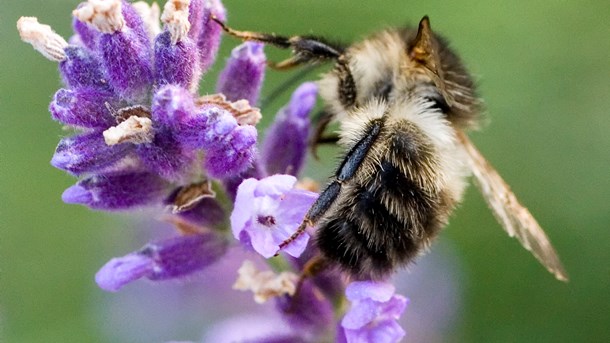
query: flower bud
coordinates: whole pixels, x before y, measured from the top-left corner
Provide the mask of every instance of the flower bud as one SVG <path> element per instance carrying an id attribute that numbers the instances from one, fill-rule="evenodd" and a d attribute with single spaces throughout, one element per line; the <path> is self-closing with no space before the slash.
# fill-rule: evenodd
<path id="1" fill-rule="evenodd" d="M 233 49 L 231 56 L 227 62 L 225 67 L 218 79 L 216 91 L 225 95 L 228 101 L 237 101 L 245 98 L 253 107 L 258 100 L 264 76 L 266 65 L 266 57 L 263 51 L 264 44 L 255 42 L 246 42 Z"/>
<path id="2" fill-rule="evenodd" d="M 149 243 L 139 251 L 119 258 L 112 259 L 97 272 L 95 279 L 99 287 L 107 291 L 115 292 L 127 284 L 144 277 L 156 281 L 180 278 L 190 275 L 203 269 L 218 260 L 226 252 L 226 243 L 214 233 L 206 233 L 181 236 L 154 243 Z"/>
<path id="3" fill-rule="evenodd" d="M 313 83 L 305 83 L 296 89 L 292 96 L 289 104 L 281 109 L 277 114 L 274 122 L 267 132 L 263 146 L 261 155 L 262 161 L 266 168 L 268 174 L 285 173 L 297 176 L 305 161 L 308 145 L 310 123 L 309 114 L 315 105 L 317 92 L 317 86 Z"/>
<path id="4" fill-rule="evenodd" d="M 118 101 L 110 91 L 87 87 L 72 90 L 66 89 L 61 89 L 56 92 L 49 106 L 49 110 L 53 119 L 65 124 L 78 127 L 91 128 L 99 128 L 104 129 L 116 124 L 116 120 L 110 112 L 106 104 L 114 105 Z"/>
<path id="5" fill-rule="evenodd" d="M 121 171 L 95 175 L 82 180 L 65 190 L 62 195 L 62 199 L 65 203 L 85 205 L 93 209 L 106 210 L 124 210 L 160 202 L 167 194 L 168 183 L 156 175 L 148 172 L 136 171 Z"/>
<path id="6" fill-rule="evenodd" d="M 126 143 L 108 146 L 105 142 L 101 132 L 97 131 L 64 138 L 60 141 L 51 162 L 54 167 L 65 170 L 76 175 L 87 173 L 99 172 L 109 167 L 126 156 L 134 146 Z"/>

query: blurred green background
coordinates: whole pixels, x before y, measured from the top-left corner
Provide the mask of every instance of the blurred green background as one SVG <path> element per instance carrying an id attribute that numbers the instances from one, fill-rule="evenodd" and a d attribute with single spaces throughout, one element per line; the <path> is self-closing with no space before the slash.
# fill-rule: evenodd
<path id="1" fill-rule="evenodd" d="M 471 136 L 548 232 L 572 280 L 566 284 L 554 280 L 517 242 L 507 238 L 472 187 L 442 238 L 452 243 L 464 269 L 463 296 L 459 319 L 443 339 L 448 341 L 485 342 L 610 342 L 610 1 L 515 1 L 502 3 L 487 1 L 456 2 L 438 1 L 289 1 L 271 0 L 248 1 L 226 0 L 230 23 L 235 27 L 289 34 L 312 33 L 350 41 L 387 26 L 414 23 L 424 14 L 430 15 L 433 28 L 450 39 L 480 83 L 480 94 L 485 98 L 490 125 Z M 15 23 L 20 15 L 36 16 L 66 38 L 70 36 L 70 13 L 78 1 L 4 1 L 0 19 L 0 60 L 3 66 L 0 76 L 0 222 L 1 226 L 0 313 L 4 342 L 112 342 L 92 312 L 113 295 L 102 294 L 93 281 L 94 272 L 109 258 L 135 249 L 143 242 L 130 241 L 134 234 L 126 215 L 108 215 L 61 203 L 60 194 L 75 180 L 48 164 L 59 138 L 63 135 L 61 126 L 51 120 L 46 107 L 60 84 L 55 66 L 19 40 Z M 335 160 L 327 157 L 326 163 L 313 163 L 308 174 L 329 175 Z M 286 75 L 270 71 L 262 94 L 268 94 Z M 212 91 L 218 67 L 204 78 L 203 91 Z M 237 41 L 225 38 L 220 54 L 222 61 Z M 282 104 L 280 100 L 264 111 L 268 117 Z M 270 51 L 271 58 L 280 59 L 286 53 Z"/>

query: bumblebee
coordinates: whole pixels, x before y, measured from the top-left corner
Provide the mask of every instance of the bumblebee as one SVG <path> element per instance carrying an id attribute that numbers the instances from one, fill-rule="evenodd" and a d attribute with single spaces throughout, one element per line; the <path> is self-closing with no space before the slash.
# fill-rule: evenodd
<path id="1" fill-rule="evenodd" d="M 388 29 L 348 46 L 333 43 L 316 36 L 285 36 L 234 30 L 215 18 L 226 32 L 240 39 L 256 41 L 292 50 L 291 58 L 270 66 L 281 69 L 323 62 L 334 63 L 334 68 L 319 80 L 320 96 L 325 102 L 325 113 L 319 122 L 313 141 L 314 145 L 322 141 L 324 129 L 331 122 L 340 122 L 338 142 L 346 151 L 335 173 L 294 234 L 280 245 L 280 249 L 294 240 L 308 227 L 317 226 L 316 241 L 324 260 L 336 265 L 356 279 L 383 279 L 421 254 L 447 223 L 449 216 L 462 199 L 468 178 L 472 175 L 494 215 L 510 236 L 515 237 L 559 280 L 567 281 L 567 274 L 547 236 L 527 209 L 521 205 L 509 187 L 470 141 L 464 131 L 477 127 L 481 117 L 481 101 L 476 94 L 474 82 L 461 61 L 444 38 L 432 31 L 429 19 L 426 15 L 416 28 Z"/>

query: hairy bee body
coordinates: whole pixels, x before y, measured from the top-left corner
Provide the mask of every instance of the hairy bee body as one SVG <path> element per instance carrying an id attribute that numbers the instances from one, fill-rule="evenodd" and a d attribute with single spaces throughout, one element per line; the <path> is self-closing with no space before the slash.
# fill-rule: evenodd
<path id="1" fill-rule="evenodd" d="M 547 236 L 528 210 L 519 202 L 510 188 L 467 137 L 464 131 L 478 126 L 481 102 L 476 95 L 474 83 L 458 57 L 443 38 L 432 32 L 427 15 L 420 22 L 417 28 L 392 29 L 383 31 L 347 47 L 330 43 L 323 38 L 311 36 L 283 36 L 231 29 L 217 20 L 226 32 L 241 39 L 259 41 L 292 51 L 291 57 L 273 66 L 281 70 L 305 64 L 332 61 L 335 67 L 319 80 L 319 93 L 325 102 L 326 110 L 314 134 L 313 145 L 330 139 L 323 139 L 322 135 L 329 122 L 340 122 L 339 143 L 346 151 L 336 172 L 293 235 L 279 246 L 280 250 L 289 244 L 309 227 L 318 226 L 316 242 L 325 261 L 338 266 L 354 278 L 385 278 L 399 267 L 409 263 L 424 250 L 447 222 L 453 210 L 461 200 L 467 177 L 471 174 L 496 218 L 511 237 L 516 237 L 557 279 L 567 281 L 567 275 Z"/>
<path id="2" fill-rule="evenodd" d="M 318 224 L 317 244 L 326 258 L 338 263 L 340 267 L 356 277 L 382 277 L 415 258 L 447 223 L 450 214 L 462 197 L 468 174 L 455 134 L 454 125 L 466 126 L 475 124 L 478 114 L 477 100 L 473 95 L 472 82 L 454 54 L 443 45 L 440 65 L 454 75 L 456 83 L 463 101 L 459 107 L 448 105 L 439 89 L 421 68 L 409 59 L 409 47 L 416 38 L 417 30 L 403 29 L 382 32 L 347 49 L 345 53 L 357 93 L 353 105 L 342 102 L 341 69 L 335 69 L 320 80 L 321 97 L 325 99 L 333 119 L 340 122 L 340 143 L 348 152 L 370 135 L 366 151 L 352 177 L 341 182 L 341 192 Z"/>

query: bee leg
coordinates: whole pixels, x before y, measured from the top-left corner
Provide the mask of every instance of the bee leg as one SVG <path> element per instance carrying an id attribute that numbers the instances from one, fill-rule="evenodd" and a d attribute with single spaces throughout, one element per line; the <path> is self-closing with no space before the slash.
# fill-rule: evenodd
<path id="1" fill-rule="evenodd" d="M 308 226 L 314 226 L 317 221 L 322 217 L 334 202 L 339 194 L 342 185 L 335 179 L 332 183 L 327 186 L 309 210 L 304 219 L 295 232 L 288 238 L 281 243 L 280 243 L 278 251 L 276 253 L 276 257 L 282 249 L 291 243 L 301 235 L 305 231 Z"/>
<path id="2" fill-rule="evenodd" d="M 305 231 L 308 226 L 314 226 L 332 206 L 341 191 L 342 183 L 349 180 L 353 177 L 365 158 L 368 152 L 381 130 L 383 123 L 382 119 L 375 119 L 370 122 L 366 132 L 362 138 L 354 145 L 346 155 L 336 172 L 334 180 L 324 189 L 307 213 L 303 221 L 292 235 L 281 243 L 278 251 L 276 257 L 281 250 L 300 236 Z"/>
<path id="3" fill-rule="evenodd" d="M 335 144 L 339 141 L 340 137 L 337 133 L 333 133 L 317 137 L 314 141 L 310 142 L 310 146 L 311 152 L 313 156 L 316 160 L 319 160 L 319 156 L 317 154 L 317 149 L 319 145 L 326 144 Z"/>
<path id="4" fill-rule="evenodd" d="M 247 41 L 255 41 L 273 45 L 279 48 L 293 50 L 293 56 L 285 61 L 270 65 L 279 69 L 286 69 L 307 63 L 311 63 L 320 62 L 326 60 L 337 60 L 342 54 L 345 47 L 327 42 L 321 38 L 313 36 L 295 36 L 289 37 L 263 33 L 236 30 L 229 27 L 215 16 L 211 18 L 222 27 L 225 32 L 232 36 Z"/>
<path id="5" fill-rule="evenodd" d="M 316 160 L 320 160 L 317 154 L 317 148 L 319 144 L 323 144 L 336 143 L 340 137 L 336 134 L 333 134 L 325 136 L 323 135 L 325 130 L 333 118 L 333 114 L 330 111 L 322 110 L 315 115 L 314 119 L 315 123 L 315 127 L 311 135 L 309 142 L 309 146 L 312 154 Z"/>
<path id="6" fill-rule="evenodd" d="M 288 70 L 293 68 L 299 66 L 304 63 L 303 59 L 294 56 L 280 62 L 267 61 L 267 66 L 273 69 L 278 70 Z"/>

